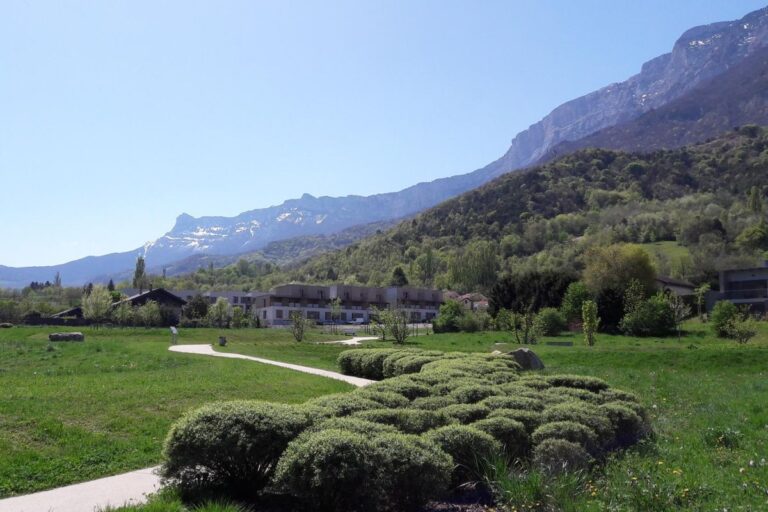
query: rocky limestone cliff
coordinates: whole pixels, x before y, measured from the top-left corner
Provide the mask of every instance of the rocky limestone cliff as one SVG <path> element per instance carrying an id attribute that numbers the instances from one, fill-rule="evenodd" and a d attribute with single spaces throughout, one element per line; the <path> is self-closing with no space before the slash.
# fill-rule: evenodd
<path id="1" fill-rule="evenodd" d="M 768 45 L 768 7 L 749 14 L 737 21 L 716 23 L 687 30 L 676 42 L 671 52 L 658 57 L 644 64 L 638 74 L 621 83 L 613 84 L 559 106 L 543 119 L 517 135 L 512 141 L 509 150 L 500 160 L 491 165 L 507 171 L 526 166 L 539 160 L 553 146 L 563 141 L 580 139 L 603 128 L 630 120 L 654 108 L 658 108 L 688 92 L 699 84 L 721 73 L 758 49 Z"/>

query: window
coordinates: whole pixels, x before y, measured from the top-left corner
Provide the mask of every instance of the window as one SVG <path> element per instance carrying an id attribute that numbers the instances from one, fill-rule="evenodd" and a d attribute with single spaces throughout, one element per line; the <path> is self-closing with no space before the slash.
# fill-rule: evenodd
<path id="1" fill-rule="evenodd" d="M 321 299 L 325 298 L 324 297 L 324 292 L 321 290 L 318 291 L 319 297 Z"/>
<path id="2" fill-rule="evenodd" d="M 283 310 L 279 309 L 276 309 L 275 312 L 275 317 L 278 319 L 282 319 L 283 317 Z"/>
<path id="3" fill-rule="evenodd" d="M 267 313 L 266 310 L 263 310 L 262 313 L 262 317 L 265 321 L 267 317 Z"/>

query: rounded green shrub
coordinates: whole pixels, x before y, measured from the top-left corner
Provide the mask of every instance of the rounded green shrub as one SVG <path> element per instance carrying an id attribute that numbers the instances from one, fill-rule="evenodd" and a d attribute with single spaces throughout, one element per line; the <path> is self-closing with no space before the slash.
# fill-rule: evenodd
<path id="1" fill-rule="evenodd" d="M 374 448 L 369 437 L 353 432 L 338 430 L 324 430 L 303 436 L 289 444 L 280 458 L 274 477 L 274 483 L 276 488 L 291 495 L 318 510 L 329 511 L 376 510 L 382 497 L 375 489 L 381 462 L 373 455 Z"/>
<path id="2" fill-rule="evenodd" d="M 562 375 L 553 375 L 546 378 L 547 382 L 553 386 L 562 387 L 584 389 L 596 393 L 608 389 L 608 384 L 604 381 L 598 378 L 586 376 L 560 374 Z"/>
<path id="3" fill-rule="evenodd" d="M 486 374 L 498 371 L 503 371 L 516 372 L 519 368 L 516 362 L 510 357 L 505 358 L 501 357 L 471 356 L 466 357 L 450 359 L 444 357 L 423 366 L 421 371 L 426 371 L 443 370 L 441 371 L 456 370 L 465 372 L 475 376 L 482 377 Z"/>
<path id="4" fill-rule="evenodd" d="M 401 434 L 386 434 L 373 437 L 374 451 L 382 462 L 379 480 L 387 506 L 375 510 L 389 510 L 397 512 L 404 512 L 421 510 L 428 500 L 439 498 L 445 494 L 450 483 L 453 464 L 452 458 L 435 443 L 420 437 Z"/>
<path id="5" fill-rule="evenodd" d="M 352 416 L 364 420 L 394 426 L 403 433 L 414 434 L 419 434 L 435 428 L 450 424 L 455 421 L 452 418 L 438 411 L 434 411 L 414 409 L 376 409 L 374 410 L 360 411 Z"/>
<path id="6" fill-rule="evenodd" d="M 738 307 L 730 301 L 724 300 L 717 302 L 713 308 L 710 317 L 710 322 L 715 332 L 718 337 L 725 338 L 729 336 L 732 324 L 740 315 Z"/>
<path id="7" fill-rule="evenodd" d="M 382 406 L 392 408 L 400 408 L 409 406 L 410 402 L 407 398 L 399 394 L 392 392 L 386 392 L 374 390 L 375 389 L 361 388 L 354 393 L 366 399 L 376 402 Z"/>
<path id="8" fill-rule="evenodd" d="M 377 380 L 383 378 L 382 370 L 383 362 L 386 357 L 402 350 L 394 349 L 379 349 L 357 348 L 341 352 L 337 358 L 337 363 L 344 374 L 352 375 Z"/>
<path id="9" fill-rule="evenodd" d="M 524 375 L 519 380 L 514 383 L 515 384 L 533 389 L 539 391 L 546 389 L 553 386 L 544 378 L 536 375 Z"/>
<path id="10" fill-rule="evenodd" d="M 530 439 L 525 427 L 521 422 L 505 417 L 499 416 L 480 420 L 469 425 L 492 436 L 502 445 L 506 455 L 511 459 L 515 459 L 523 457 L 528 451 L 530 447 Z"/>
<path id="11" fill-rule="evenodd" d="M 592 460 L 588 453 L 583 447 L 576 443 L 562 439 L 546 439 L 536 446 L 533 451 L 532 459 L 534 464 L 544 470 L 552 474 L 558 474 L 585 469 L 589 466 Z"/>
<path id="12" fill-rule="evenodd" d="M 534 329 L 543 336 L 557 336 L 563 331 L 567 329 L 567 323 L 563 314 L 555 308 L 548 307 L 540 309 L 534 320 Z"/>
<path id="13" fill-rule="evenodd" d="M 463 425 L 450 425 L 426 432 L 423 437 L 437 444 L 440 448 L 451 456 L 455 465 L 452 477 L 452 483 L 456 486 L 478 479 L 482 472 L 484 465 L 503 450 L 501 444 L 488 434 L 476 428 Z"/>
<path id="14" fill-rule="evenodd" d="M 471 377 L 469 373 L 459 370 L 450 369 L 448 370 L 435 369 L 431 370 L 423 371 L 413 374 L 409 377 L 415 382 L 431 386 L 450 382 L 456 379 Z"/>
<path id="15" fill-rule="evenodd" d="M 392 376 L 417 373 L 420 371 L 423 366 L 434 361 L 438 360 L 440 356 L 427 356 L 418 354 L 416 355 L 412 355 L 397 359 L 391 366 L 391 370 Z"/>
<path id="16" fill-rule="evenodd" d="M 331 416 L 346 416 L 358 411 L 372 409 L 376 409 L 382 406 L 377 402 L 353 392 L 354 393 L 340 393 L 322 396 L 309 400 L 306 404 L 310 406 L 320 407 L 328 410 Z"/>
<path id="17" fill-rule="evenodd" d="M 628 407 L 619 403 L 615 402 L 598 406 L 604 412 L 613 425 L 616 444 L 620 447 L 627 447 L 633 445 L 648 434 L 648 427 L 641 417 Z"/>
<path id="18" fill-rule="evenodd" d="M 365 435 L 385 433 L 398 433 L 398 430 L 394 426 L 381 423 L 377 423 L 354 417 L 346 416 L 347 417 L 330 418 L 315 424 L 308 428 L 304 433 L 328 430 L 341 430 Z"/>
<path id="19" fill-rule="evenodd" d="M 347 375 L 362 376 L 360 372 L 360 363 L 361 355 L 359 350 L 348 350 L 340 353 L 337 357 L 337 363 L 342 373 Z"/>
<path id="20" fill-rule="evenodd" d="M 543 391 L 541 397 L 548 404 L 552 404 L 564 402 L 571 400 L 579 400 L 596 405 L 603 403 L 602 398 L 596 393 L 594 393 L 585 389 L 565 387 L 554 387 Z"/>
<path id="21" fill-rule="evenodd" d="M 506 384 L 518 380 L 519 376 L 515 373 L 509 370 L 500 369 L 495 371 L 489 372 L 484 374 L 482 377 L 490 383 L 496 385 Z"/>
<path id="22" fill-rule="evenodd" d="M 536 398 L 531 398 L 527 396 L 520 396 L 508 395 L 506 396 L 490 396 L 481 401 L 480 403 L 492 410 L 501 409 L 517 409 L 539 411 L 543 410 L 544 406 L 543 402 Z"/>
<path id="23" fill-rule="evenodd" d="M 450 457 L 433 443 L 411 436 L 399 434 L 379 434 L 367 437 L 356 433 L 337 430 L 325 430 L 300 437 L 289 445 L 280 459 L 274 478 L 275 487 L 297 498 L 312 510 L 341 512 L 370 510 L 393 511 L 418 511 L 428 500 L 440 497 L 447 490 L 452 466 Z"/>
<path id="24" fill-rule="evenodd" d="M 393 377 L 397 375 L 396 370 L 396 363 L 401 359 L 410 358 L 415 355 L 429 357 L 439 357 L 443 353 L 438 351 L 424 351 L 409 349 L 404 349 L 400 350 L 397 350 L 389 355 L 383 360 L 382 369 L 383 378 Z M 420 370 L 423 364 L 418 366 Z"/>
<path id="25" fill-rule="evenodd" d="M 614 388 L 607 388 L 609 389 L 602 390 L 599 394 L 602 399 L 602 403 L 606 403 L 616 401 L 640 403 L 640 399 L 636 394 L 622 390 Z"/>
<path id="26" fill-rule="evenodd" d="M 526 397 L 536 399 L 540 399 L 540 390 L 534 388 L 521 383 L 522 379 L 516 381 L 498 385 L 499 389 L 507 396 L 520 397 Z M 542 381 L 546 387 L 550 387 L 546 382 Z"/>
<path id="27" fill-rule="evenodd" d="M 548 423 L 564 421 L 571 421 L 579 423 L 592 429 L 598 437 L 598 443 L 602 446 L 610 446 L 613 442 L 614 430 L 610 420 L 607 417 L 606 412 L 591 404 L 580 402 L 572 401 L 554 405 L 545 409 L 542 415 L 543 423 Z"/>
<path id="28" fill-rule="evenodd" d="M 421 397 L 414 400 L 410 406 L 415 409 L 432 410 L 438 410 L 448 406 L 456 404 L 456 400 L 448 396 L 430 396 L 428 397 Z"/>
<path id="29" fill-rule="evenodd" d="M 641 302 L 631 311 L 627 313 L 621 320 L 619 326 L 624 333 L 631 336 L 667 336 L 674 333 L 676 327 L 674 313 L 669 300 L 664 293 L 659 293 Z"/>
<path id="30" fill-rule="evenodd" d="M 397 349 L 369 349 L 367 350 L 358 350 L 359 354 L 359 371 L 358 376 L 375 380 L 380 380 L 384 378 L 383 371 L 383 363 L 387 357 L 397 352 Z"/>
<path id="31" fill-rule="evenodd" d="M 541 424 L 543 420 L 541 412 L 529 410 L 507 409 L 497 409 L 490 412 L 487 418 L 502 417 L 512 419 L 522 423 L 525 427 L 528 433 L 532 432 Z"/>
<path id="32" fill-rule="evenodd" d="M 460 403 L 476 403 L 490 396 L 499 395 L 503 394 L 502 390 L 496 386 L 479 384 L 461 386 L 450 392 L 449 396 L 453 397 Z"/>
<path id="33" fill-rule="evenodd" d="M 431 387 L 431 394 L 434 396 L 441 396 L 448 395 L 458 388 L 466 386 L 474 386 L 480 384 L 490 385 L 490 384 L 476 377 L 470 376 L 466 377 L 462 377 L 449 381 L 436 384 Z"/>
<path id="34" fill-rule="evenodd" d="M 413 400 L 419 397 L 430 396 L 431 392 L 430 387 L 413 381 L 407 376 L 399 376 L 369 385 L 368 389 L 380 392 L 392 392 L 404 396 L 409 400 Z"/>
<path id="35" fill-rule="evenodd" d="M 533 443 L 537 445 L 548 439 L 563 439 L 578 444 L 583 447 L 590 453 L 597 453 L 598 441 L 597 436 L 593 430 L 583 424 L 570 421 L 558 421 L 560 422 L 545 423 L 538 427 L 533 433 L 531 437 Z"/>
<path id="36" fill-rule="evenodd" d="M 490 409 L 480 404 L 467 404 L 461 403 L 446 406 L 439 411 L 455 419 L 462 424 L 469 424 L 486 417 L 490 411 Z"/>
<path id="37" fill-rule="evenodd" d="M 309 426 L 311 421 L 307 413 L 296 406 L 253 401 L 233 401 L 207 405 L 186 414 L 172 426 L 164 443 L 163 454 L 164 460 L 161 471 L 163 478 L 179 486 L 183 494 L 210 487 L 223 487 L 238 493 L 259 491 L 268 483 L 278 459 L 288 443 Z"/>
<path id="38" fill-rule="evenodd" d="M 602 405 L 616 404 L 628 408 L 637 414 L 644 422 L 648 423 L 648 418 L 646 409 L 638 403 L 629 401 L 617 400 L 616 401 L 608 402 Z"/>

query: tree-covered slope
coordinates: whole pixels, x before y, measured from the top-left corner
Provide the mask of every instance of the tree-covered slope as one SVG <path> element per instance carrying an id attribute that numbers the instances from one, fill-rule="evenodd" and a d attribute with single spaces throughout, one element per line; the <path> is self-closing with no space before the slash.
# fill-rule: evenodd
<path id="1" fill-rule="evenodd" d="M 588 247 L 619 242 L 642 243 L 669 241 L 687 249 L 656 255 L 658 272 L 699 282 L 713 280 L 719 268 L 757 262 L 768 247 L 768 229 L 764 229 L 763 216 L 746 198 L 752 187 L 762 201 L 768 158 L 768 130 L 755 126 L 746 126 L 704 144 L 648 153 L 634 153 L 588 148 L 531 170 L 506 174 L 484 186 L 443 203 L 392 228 L 341 249 L 313 257 L 302 263 L 251 274 L 235 282 L 253 289 L 265 289 L 283 282 L 342 282 L 375 285 L 389 284 L 394 268 L 402 266 L 410 283 L 463 290 L 488 289 L 500 274 L 540 269 L 575 274 L 581 269 L 581 256 Z M 238 275 L 234 266 L 214 271 L 221 277 Z M 202 283 L 219 279 L 198 272 Z"/>

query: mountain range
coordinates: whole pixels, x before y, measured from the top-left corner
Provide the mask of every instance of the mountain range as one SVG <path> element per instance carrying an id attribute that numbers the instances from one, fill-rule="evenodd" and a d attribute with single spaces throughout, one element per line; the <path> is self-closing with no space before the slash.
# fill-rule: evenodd
<path id="1" fill-rule="evenodd" d="M 765 48 L 768 44 L 768 7 L 751 13 L 737 21 L 716 23 L 690 29 L 679 38 L 671 51 L 644 64 L 638 74 L 623 82 L 615 83 L 559 106 L 541 120 L 515 136 L 508 150 L 501 158 L 474 172 L 418 184 L 400 191 L 369 196 L 315 197 L 307 194 L 271 207 L 251 210 L 234 217 L 195 217 L 185 214 L 180 215 L 172 229 L 164 235 L 134 250 L 102 256 L 93 256 L 54 266 L 16 268 L 0 266 L 0 287 L 23 287 L 31 281 L 51 280 L 58 271 L 66 285 L 82 284 L 89 281 L 127 275 L 139 254 L 145 256 L 149 269 L 178 266 L 190 269 L 189 258 L 202 255 L 231 256 L 262 250 L 273 242 L 307 236 L 331 235 L 354 226 L 408 217 L 467 191 L 474 189 L 501 175 L 580 147 L 617 143 L 610 141 L 629 140 L 633 150 L 687 144 L 692 137 L 713 137 L 722 131 L 723 122 L 710 123 L 700 114 L 730 95 L 737 114 L 727 118 L 730 123 L 764 122 L 764 104 L 755 110 L 749 98 L 761 96 L 760 81 L 753 75 L 752 87 L 734 88 L 740 92 L 724 94 L 724 76 L 736 84 L 758 64 L 765 70 Z M 655 133 L 648 126 L 667 126 L 645 140 L 636 133 Z M 659 114 L 661 110 L 671 106 L 684 115 Z M 697 128 L 688 135 L 684 133 L 695 123 Z M 676 137 L 666 136 L 670 131 L 678 133 Z"/>

